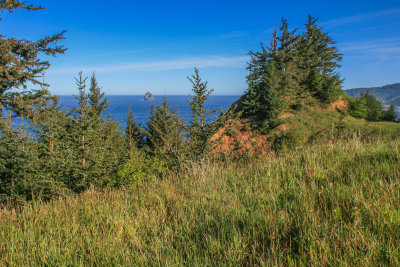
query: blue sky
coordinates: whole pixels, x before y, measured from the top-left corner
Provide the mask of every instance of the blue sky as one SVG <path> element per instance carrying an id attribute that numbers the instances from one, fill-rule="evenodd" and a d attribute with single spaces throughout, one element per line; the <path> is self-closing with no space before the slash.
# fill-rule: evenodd
<path id="1" fill-rule="evenodd" d="M 66 40 L 62 42 L 68 50 L 66 54 L 50 59 L 52 65 L 46 74 L 46 80 L 51 86 L 51 91 L 56 94 L 71 94 L 76 93 L 74 78 L 81 69 L 88 76 L 94 71 L 103 90 L 108 94 L 144 94 L 147 90 L 157 94 L 189 94 L 191 86 L 186 77 L 192 74 L 194 66 L 197 66 L 203 79 L 208 81 L 215 94 L 242 94 L 246 88 L 246 67 L 249 60 L 248 51 L 259 51 L 259 42 L 268 43 L 274 27 L 279 26 L 281 17 L 285 17 L 293 28 L 301 28 L 309 14 L 320 18 L 320 23 L 335 41 L 343 56 L 341 74 L 344 79 L 344 88 L 379 86 L 400 81 L 400 1 L 385 0 L 381 1 L 258 1 L 254 0 L 174 1 L 79 1 L 75 0 L 65 1 L 44 0 L 32 1 L 42 5 L 47 9 L 37 12 L 18 11 L 12 14 L 5 14 L 0 24 L 1 34 L 18 38 L 35 39 L 67 29 Z"/>

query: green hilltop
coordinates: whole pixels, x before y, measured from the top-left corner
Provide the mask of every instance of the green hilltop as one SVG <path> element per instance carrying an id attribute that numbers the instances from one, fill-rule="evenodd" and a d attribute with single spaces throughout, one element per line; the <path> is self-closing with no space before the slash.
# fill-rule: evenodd
<path id="1" fill-rule="evenodd" d="M 394 105 L 386 109 L 371 92 L 362 93 L 354 97 L 349 96 L 342 89 L 342 79 L 339 74 L 341 55 L 335 47 L 335 43 L 323 29 L 317 23 L 317 19 L 309 16 L 302 32 L 290 29 L 286 20 L 282 18 L 282 24 L 273 34 L 269 45 L 262 44 L 260 51 L 250 52 L 251 58 L 248 68 L 249 72 L 247 78 L 249 87 L 245 93 L 222 117 L 221 121 L 233 120 L 225 127 L 224 133 L 229 135 L 229 138 L 222 138 L 226 143 L 219 147 L 226 152 L 234 148 L 239 151 L 254 151 L 249 143 L 260 146 L 260 142 L 264 143 L 263 151 L 270 150 L 279 150 L 283 148 L 297 148 L 318 140 L 328 140 L 338 136 L 344 137 L 355 132 L 367 136 L 373 135 L 379 131 L 389 133 L 394 137 L 398 136 L 399 124 L 385 123 L 381 121 L 395 122 L 397 117 Z M 393 91 L 395 86 L 388 86 L 387 90 Z M 231 134 L 250 131 L 251 135 L 243 133 L 239 134 Z M 224 135 L 220 132 L 218 136 Z"/>

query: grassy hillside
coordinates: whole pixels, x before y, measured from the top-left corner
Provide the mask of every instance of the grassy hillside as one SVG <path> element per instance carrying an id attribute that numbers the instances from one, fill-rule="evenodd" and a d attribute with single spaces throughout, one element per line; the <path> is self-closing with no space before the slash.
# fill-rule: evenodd
<path id="1" fill-rule="evenodd" d="M 389 140 L 400 138 L 400 125 L 395 123 L 385 122 L 369 122 L 363 119 L 358 119 L 342 113 L 331 108 L 324 109 L 315 105 L 314 107 L 306 107 L 299 111 L 296 111 L 290 114 L 286 114 L 282 120 L 282 124 L 271 132 L 279 137 L 286 138 L 288 142 L 292 142 L 291 147 L 296 146 L 302 146 L 310 143 L 319 142 L 323 140 L 346 139 L 353 138 L 355 135 L 364 140 L 379 138 Z"/>
<path id="2" fill-rule="evenodd" d="M 188 166 L 185 173 L 124 190 L 99 192 L 89 191 L 81 195 L 54 200 L 47 203 L 35 202 L 17 211 L 8 207 L 0 212 L 0 265 L 134 265 L 175 265 L 198 266 L 226 265 L 340 265 L 375 266 L 380 264 L 399 265 L 400 261 L 400 140 L 363 140 L 357 135 L 346 141 L 326 142 L 282 153 L 275 157 L 230 162 L 218 161 Z"/>
<path id="3" fill-rule="evenodd" d="M 328 142 L 339 139 L 346 140 L 356 137 L 363 141 L 378 140 L 394 140 L 400 138 L 400 124 L 388 122 L 370 122 L 364 119 L 357 119 L 340 110 L 346 110 L 346 102 L 340 99 L 330 105 L 320 103 L 310 106 L 305 106 L 298 110 L 292 110 L 284 112 L 280 115 L 278 125 L 271 128 L 266 127 L 264 129 L 253 123 L 249 120 L 238 117 L 228 120 L 224 117 L 220 117 L 229 122 L 225 124 L 225 127 L 220 129 L 215 136 L 217 151 L 232 152 L 243 152 L 268 154 L 273 150 L 281 150 L 301 148 L 310 144 Z M 234 104 L 232 110 L 228 110 L 225 116 L 229 116 L 230 113 L 237 113 L 240 108 L 240 102 Z"/>

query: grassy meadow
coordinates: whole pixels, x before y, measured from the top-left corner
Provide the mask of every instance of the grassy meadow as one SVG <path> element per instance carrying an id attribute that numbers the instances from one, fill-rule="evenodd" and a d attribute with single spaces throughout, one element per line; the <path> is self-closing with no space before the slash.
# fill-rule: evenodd
<path id="1" fill-rule="evenodd" d="M 208 161 L 188 166 L 182 174 L 169 176 L 144 184 L 118 190 L 111 189 L 101 192 L 90 190 L 82 194 L 53 200 L 48 202 L 35 201 L 17 209 L 7 207 L 0 211 L 0 266 L 25 266 L 40 265 L 47 266 L 114 265 L 137 266 L 150 265 L 175 266 L 179 265 L 192 266 L 284 265 L 353 266 L 400 265 L 400 140 L 380 140 L 370 141 L 355 137 L 349 140 L 310 145 L 298 150 L 283 151 L 271 157 L 243 159 L 239 161 L 220 160 Z"/>

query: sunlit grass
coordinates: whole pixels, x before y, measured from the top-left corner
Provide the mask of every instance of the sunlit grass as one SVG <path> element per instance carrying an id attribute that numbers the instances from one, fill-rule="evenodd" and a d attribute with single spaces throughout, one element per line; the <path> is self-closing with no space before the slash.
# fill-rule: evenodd
<path id="1" fill-rule="evenodd" d="M 357 138 L 352 140 L 310 146 L 297 151 L 282 152 L 274 157 L 245 160 L 241 162 L 212 161 L 188 167 L 183 174 L 122 190 L 89 191 L 80 195 L 54 200 L 47 203 L 34 202 L 18 211 L 8 208 L 0 211 L 0 266 L 51 265 L 169 265 L 203 266 L 208 265 L 332 265 L 364 266 L 386 264 L 395 266 L 400 264 L 400 141 L 364 142 Z"/>

